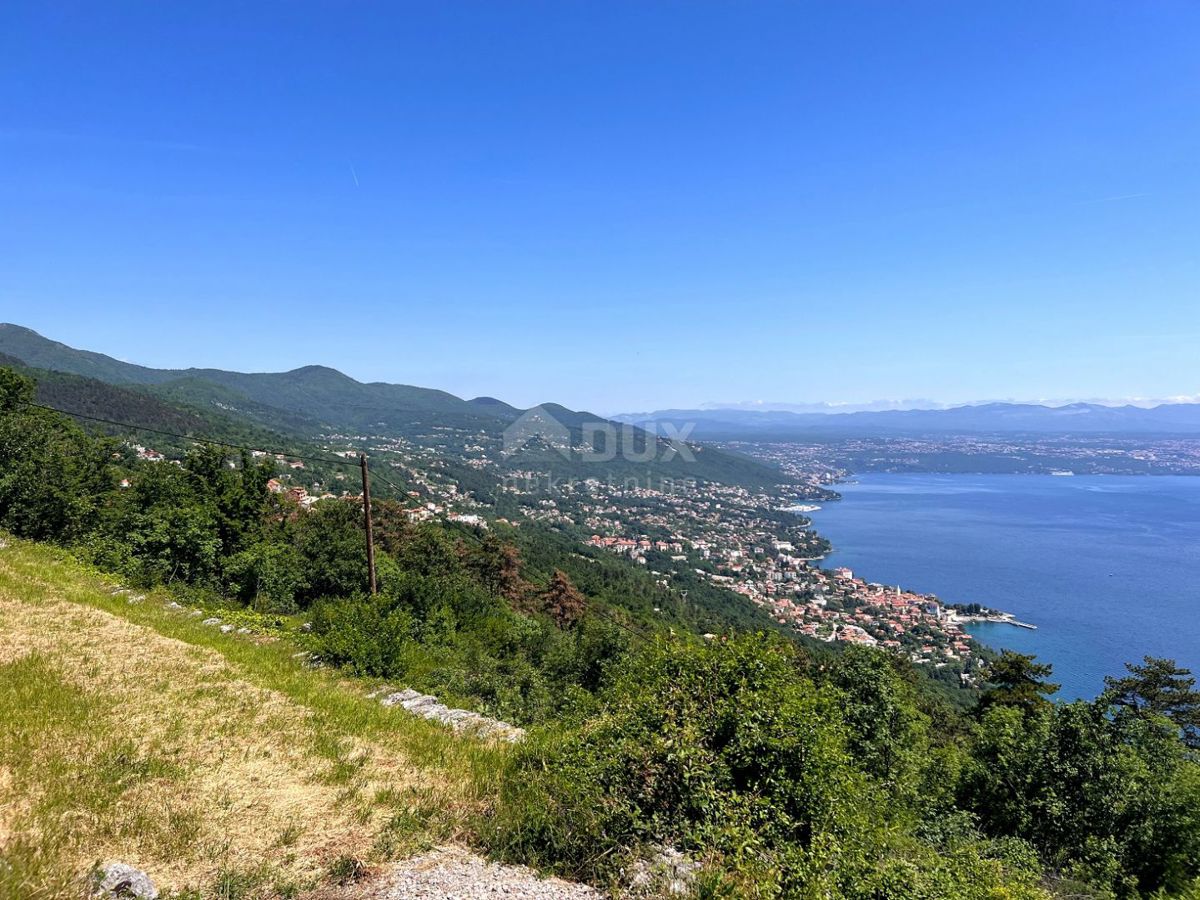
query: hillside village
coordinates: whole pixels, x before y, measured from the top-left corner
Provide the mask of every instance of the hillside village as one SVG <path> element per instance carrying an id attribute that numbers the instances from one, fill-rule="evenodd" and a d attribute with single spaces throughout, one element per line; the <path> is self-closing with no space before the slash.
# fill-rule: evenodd
<path id="1" fill-rule="evenodd" d="M 519 527 L 522 522 L 536 522 L 568 531 L 595 550 L 618 555 L 647 570 L 662 587 L 677 590 L 681 574 L 693 575 L 765 611 L 780 625 L 812 640 L 874 646 L 907 656 L 914 664 L 953 671 L 964 684 L 974 684 L 978 650 L 958 614 L 933 596 L 868 582 L 844 568 L 825 570 L 819 564 L 831 549 L 803 513 L 816 508 L 815 503 L 836 501 L 835 484 L 847 474 L 812 449 L 777 444 L 758 449 L 763 459 L 779 468 L 785 481 L 774 492 L 684 479 L 654 486 L 635 479 L 619 482 L 611 478 L 555 479 L 536 469 L 515 468 L 494 439 L 460 429 L 446 428 L 428 436 L 431 444 L 402 437 L 325 434 L 326 452 L 354 460 L 362 447 L 389 478 L 404 482 L 408 518 L 415 522 L 442 520 L 485 530 L 493 522 Z M 327 498 L 362 502 L 355 472 L 336 473 L 333 484 L 312 481 L 303 461 L 275 453 L 276 475 L 267 486 L 304 510 Z M 497 480 L 495 502 L 488 502 L 459 483 L 449 460 Z M 138 446 L 142 458 L 163 459 L 162 453 Z M 256 459 L 270 455 L 256 450 Z"/>

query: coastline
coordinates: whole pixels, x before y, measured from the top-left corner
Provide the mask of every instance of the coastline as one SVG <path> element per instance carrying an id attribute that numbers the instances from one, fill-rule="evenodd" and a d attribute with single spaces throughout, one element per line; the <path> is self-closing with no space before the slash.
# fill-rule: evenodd
<path id="1" fill-rule="evenodd" d="M 946 611 L 950 621 L 965 626 L 978 623 L 1003 624 L 1036 632 L 1038 625 L 1018 619 L 1015 614 L 986 607 L 991 610 L 991 614 L 963 614 L 956 611 L 955 606 L 966 605 L 961 603 L 949 604 L 942 601 L 939 594 L 931 593 L 925 595 L 937 603 Z M 810 518 L 809 523 L 812 530 L 828 543 L 830 549 L 827 554 L 805 560 L 809 562 L 822 562 L 837 551 L 831 540 L 818 530 L 815 523 Z M 819 511 L 822 507 L 812 504 L 796 504 L 781 511 L 800 513 Z M 837 478 L 833 483 L 838 485 L 858 483 L 849 472 L 843 477 Z M 983 646 L 991 646 L 971 634 L 971 639 Z M 1049 472 L 1048 477 L 1075 473 Z M 840 494 L 834 499 L 838 502 L 844 501 L 844 495 Z"/>
<path id="2" fill-rule="evenodd" d="M 1103 687 L 1103 676 L 1122 674 L 1127 663 L 1147 655 L 1175 659 L 1181 666 L 1200 672 L 1200 620 L 1195 615 L 1194 585 L 1200 578 L 1200 480 L 1183 476 L 1123 476 L 961 475 L 945 473 L 879 473 L 859 478 L 864 486 L 845 489 L 845 502 L 813 515 L 815 530 L 829 537 L 837 548 L 822 565 L 855 567 L 868 577 L 939 593 L 948 602 L 977 600 L 984 606 L 1013 613 L 1015 620 L 1039 626 L 1035 631 L 1000 621 L 963 622 L 976 644 L 997 652 L 1006 649 L 1030 655 L 1054 666 L 1054 681 L 1063 685 L 1060 698 L 1094 697 Z M 963 616 L 990 611 L 972 607 L 962 609 Z"/>
<path id="3" fill-rule="evenodd" d="M 993 615 L 966 615 L 958 614 L 951 611 L 955 621 L 966 624 L 979 623 L 1005 624 L 1030 630 L 1037 630 L 1037 625 L 1019 620 L 1013 614 L 998 611 Z"/>

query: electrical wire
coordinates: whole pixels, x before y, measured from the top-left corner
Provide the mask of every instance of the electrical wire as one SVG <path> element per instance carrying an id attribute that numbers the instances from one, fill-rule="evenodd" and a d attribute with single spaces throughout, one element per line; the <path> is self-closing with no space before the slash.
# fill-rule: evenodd
<path id="1" fill-rule="evenodd" d="M 237 450 L 283 456 L 306 461 L 360 467 L 360 462 L 337 457 L 316 457 L 276 448 L 253 447 L 210 438 L 178 433 L 62 409 L 26 400 L 24 405 L 43 410 L 137 432 L 142 432 Z M 640 641 L 649 644 L 654 638 L 621 621 L 588 600 L 589 611 L 595 613 Z M 387 484 L 403 496 L 405 490 L 377 472 L 371 470 L 370 475 Z"/>
<path id="2" fill-rule="evenodd" d="M 326 463 L 360 468 L 361 464 L 358 460 L 351 460 L 340 457 L 317 457 L 293 452 L 286 449 L 255 447 L 210 438 L 178 433 L 62 409 L 26 400 L 24 405 L 30 407 L 116 427 L 189 441 L 232 449 L 287 457 L 310 462 Z M 405 490 L 374 470 L 369 475 L 390 486 L 400 494 L 404 494 Z"/>

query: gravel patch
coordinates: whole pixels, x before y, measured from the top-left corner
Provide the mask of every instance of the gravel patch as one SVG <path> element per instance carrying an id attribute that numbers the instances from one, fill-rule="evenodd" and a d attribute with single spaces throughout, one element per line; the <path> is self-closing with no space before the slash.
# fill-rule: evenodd
<path id="1" fill-rule="evenodd" d="M 394 864 L 384 872 L 370 879 L 369 883 L 347 886 L 321 896 L 330 900 L 442 900 L 491 900 L 498 897 L 523 898 L 546 898 L 550 900 L 601 900 L 605 896 L 591 887 L 554 878 L 543 878 L 529 868 L 491 863 L 467 851 L 455 848 L 440 848 L 429 853 Z"/>

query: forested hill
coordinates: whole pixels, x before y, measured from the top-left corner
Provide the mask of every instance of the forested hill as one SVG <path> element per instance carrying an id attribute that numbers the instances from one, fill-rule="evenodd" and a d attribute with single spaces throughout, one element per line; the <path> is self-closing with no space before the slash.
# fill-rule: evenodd
<path id="1" fill-rule="evenodd" d="M 331 368 L 313 364 L 283 373 L 242 373 L 210 368 L 157 369 L 124 362 L 99 353 L 73 348 L 18 325 L 0 323 L 0 352 L 35 368 L 81 375 L 112 384 L 173 387 L 177 399 L 206 402 L 238 399 L 303 414 L 311 423 L 344 428 L 361 428 L 371 426 L 411 426 L 415 413 L 420 424 L 491 424 L 508 418 L 505 407 L 484 410 L 446 392 L 413 386 L 378 383 L 363 384 Z"/>
<path id="2" fill-rule="evenodd" d="M 785 480 L 779 471 L 758 461 L 710 448 L 696 449 L 690 454 L 672 453 L 670 443 L 629 425 L 613 458 L 599 462 L 582 460 L 589 433 L 584 426 L 605 424 L 603 417 L 549 403 L 525 411 L 491 398 L 466 400 L 440 390 L 380 382 L 362 383 L 334 369 L 314 364 L 283 373 L 243 373 L 214 369 L 156 369 L 128 363 L 94 352 L 75 349 L 14 324 L 0 324 L 0 352 L 32 368 L 82 376 L 199 409 L 216 411 L 307 440 L 329 434 L 399 438 L 436 449 L 442 455 L 461 459 L 467 446 L 482 445 L 496 469 L 508 471 L 536 469 L 561 477 L 684 479 L 763 487 Z M 506 428 L 527 421 L 531 412 L 563 434 L 558 444 L 539 433 L 512 453 L 504 442 Z"/>

